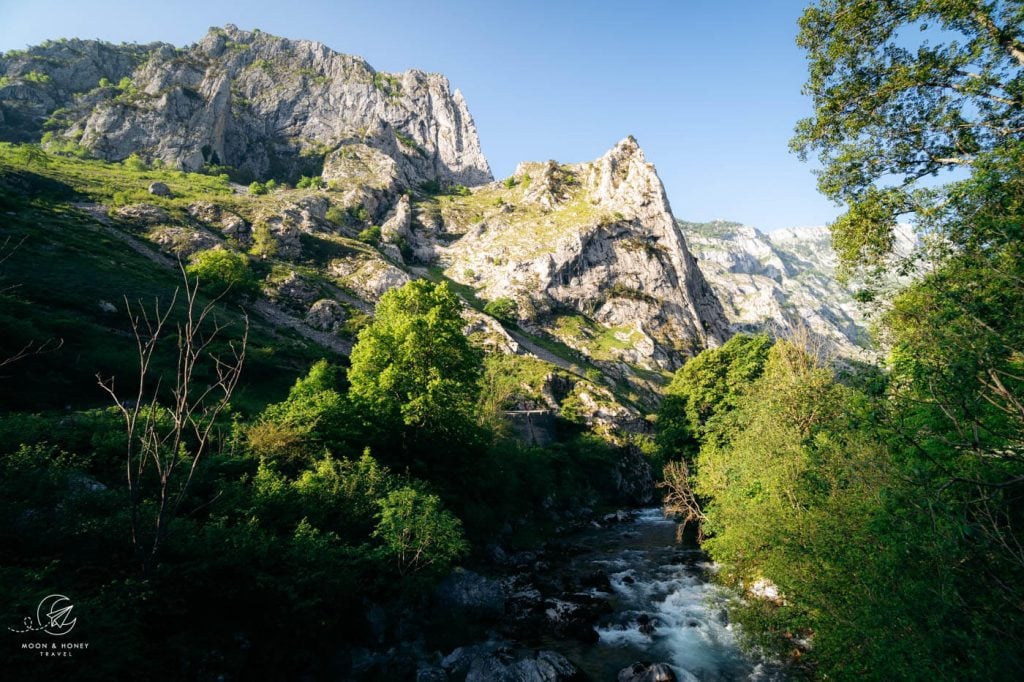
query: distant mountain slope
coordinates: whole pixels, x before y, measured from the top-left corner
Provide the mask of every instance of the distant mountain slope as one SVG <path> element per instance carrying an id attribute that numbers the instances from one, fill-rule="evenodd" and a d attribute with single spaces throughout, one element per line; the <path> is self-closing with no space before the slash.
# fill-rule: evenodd
<path id="1" fill-rule="evenodd" d="M 751 332 L 762 331 L 785 336 L 803 325 L 833 351 L 848 358 L 865 359 L 871 356 L 867 319 L 852 295 L 852 289 L 836 280 L 837 258 L 832 248 L 828 228 L 813 227 L 779 230 L 767 235 L 752 227 L 725 221 L 698 223 L 680 221 L 680 225 L 705 275 L 721 301 L 732 330 Z"/>

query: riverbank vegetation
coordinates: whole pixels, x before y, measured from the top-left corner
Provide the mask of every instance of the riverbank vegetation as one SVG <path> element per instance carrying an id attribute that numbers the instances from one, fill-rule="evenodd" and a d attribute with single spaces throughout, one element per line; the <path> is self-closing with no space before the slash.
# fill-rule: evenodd
<path id="1" fill-rule="evenodd" d="M 673 498 L 679 511 L 702 526 L 707 551 L 722 565 L 720 579 L 744 591 L 733 612 L 751 640 L 794 662 L 799 673 L 821 679 L 1018 679 L 1024 670 L 1024 255 L 1024 89 L 1024 5 L 1019 2 L 821 2 L 806 10 L 798 42 L 809 52 L 814 116 L 800 124 L 794 145 L 799 152 L 821 154 L 821 190 L 848 207 L 831 229 L 842 266 L 878 318 L 877 338 L 887 353 L 880 367 L 841 367 L 800 339 L 735 338 L 720 349 L 707 351 L 678 372 L 662 409 L 660 442 L 684 464 L 675 466 Z M 911 255 L 894 253 L 893 228 L 901 219 L 914 221 L 921 242 Z M 960 169 L 946 185 L 919 182 L 948 168 Z M 894 287 L 892 273 L 909 275 Z M 929 39 L 918 46 L 913 32 Z"/>

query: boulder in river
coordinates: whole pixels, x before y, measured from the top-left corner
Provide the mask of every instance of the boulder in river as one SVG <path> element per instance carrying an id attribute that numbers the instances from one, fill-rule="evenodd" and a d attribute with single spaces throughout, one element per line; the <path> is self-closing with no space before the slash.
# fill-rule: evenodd
<path id="1" fill-rule="evenodd" d="M 678 679 L 671 667 L 665 663 L 636 662 L 632 665 L 621 670 L 618 674 L 617 678 L 618 682 L 677 682 Z"/>

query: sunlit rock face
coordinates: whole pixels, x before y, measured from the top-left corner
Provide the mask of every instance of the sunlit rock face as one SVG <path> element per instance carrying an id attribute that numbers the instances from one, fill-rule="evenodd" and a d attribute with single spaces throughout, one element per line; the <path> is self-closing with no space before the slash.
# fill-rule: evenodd
<path id="1" fill-rule="evenodd" d="M 99 158 L 118 161 L 133 154 L 194 171 L 208 164 L 229 166 L 258 178 L 320 173 L 325 157 L 339 163 L 351 157 L 367 157 L 366 170 L 379 184 L 406 187 L 429 181 L 475 185 L 492 179 L 480 147 L 475 126 L 462 95 L 443 76 L 412 70 L 395 75 L 376 71 L 361 58 L 338 53 L 317 42 L 284 39 L 257 31 L 242 31 L 231 25 L 211 30 L 196 43 L 182 49 L 166 44 L 123 46 L 77 40 L 48 43 L 0 61 L 6 84 L 0 90 L 0 107 L 9 128 L 4 136 L 38 140 L 45 127 L 55 143 L 75 142 Z M 333 153 L 351 145 L 351 153 Z"/>
<path id="2" fill-rule="evenodd" d="M 674 370 L 697 351 L 719 344 L 728 334 L 728 325 L 718 301 L 696 263 L 674 219 L 660 179 L 635 140 L 629 136 L 594 162 L 563 165 L 553 162 L 520 164 L 511 178 L 478 188 L 470 195 L 419 206 L 415 236 L 417 254 L 440 261 L 451 278 L 475 288 L 482 299 L 513 298 L 521 324 L 550 333 L 595 361 L 621 362 L 652 370 Z"/>
<path id="3" fill-rule="evenodd" d="M 763 331 L 782 336 L 805 332 L 827 353 L 849 359 L 870 360 L 878 350 L 872 348 L 865 311 L 853 298 L 854 285 L 840 283 L 836 277 L 838 261 L 831 244 L 830 232 L 825 226 L 784 229 L 765 234 L 752 227 L 725 221 L 714 221 L 709 223 L 679 222 L 700 267 L 722 304 L 732 331 L 753 332 Z M 901 226 L 897 233 L 897 253 L 909 253 L 914 243 L 913 233 L 908 226 Z"/>

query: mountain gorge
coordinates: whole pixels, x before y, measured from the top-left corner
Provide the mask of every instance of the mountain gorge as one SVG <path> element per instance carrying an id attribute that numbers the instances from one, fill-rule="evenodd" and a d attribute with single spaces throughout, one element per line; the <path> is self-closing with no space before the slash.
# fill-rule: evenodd
<path id="1" fill-rule="evenodd" d="M 547 648 L 552 638 L 593 645 L 612 590 L 635 590 L 642 605 L 652 598 L 630 573 L 610 576 L 600 535 L 587 539 L 601 550 L 557 543 L 583 531 L 636 540 L 628 507 L 656 504 L 667 448 L 654 434 L 666 388 L 697 355 L 733 357 L 737 331 L 789 336 L 804 327 L 845 359 L 868 358 L 866 324 L 849 290 L 837 283 L 835 258 L 823 229 L 763 233 L 732 222 L 690 223 L 676 219 L 659 175 L 632 135 L 589 162 L 522 161 L 507 178 L 494 179 L 463 95 L 439 74 L 378 72 L 358 56 L 228 25 L 185 47 L 62 40 L 0 55 L 0 204 L 6 234 L 0 244 L 0 318 L 9 336 L 0 346 L 1 380 L 22 389 L 0 393 L 0 445 L 18 453 L 0 458 L 14 542 L 24 556 L 51 557 L 36 542 L 44 522 L 70 537 L 102 537 L 80 562 L 88 568 L 119 551 L 117 568 L 82 573 L 76 588 L 97 593 L 109 579 L 118 600 L 134 600 L 137 565 L 187 567 L 184 580 L 165 568 L 148 609 L 210 620 L 211 641 L 187 634 L 153 657 L 154 680 L 173 665 L 191 666 L 184 678 L 247 679 L 289 668 L 298 654 L 278 655 L 280 642 L 307 657 L 310 679 L 438 679 L 580 680 L 575 664 Z M 222 338 L 202 381 L 222 379 L 223 357 L 244 345 L 246 364 L 211 452 L 180 489 L 196 514 L 171 519 L 189 531 L 167 540 L 167 560 L 125 549 L 122 409 L 143 403 L 110 398 L 101 388 L 137 375 L 136 354 L 160 333 L 140 310 L 166 311 L 167 329 L 191 329 L 193 309 L 180 313 L 183 277 Z M 658 617 L 626 610 L 603 636 L 653 640 L 653 633 L 715 631 L 719 659 L 706 673 L 730 678 L 761 666 L 738 652 L 725 615 L 677 604 Z M 21 491 L 66 489 L 76 505 L 107 504 L 96 516 L 120 533 L 114 541 L 101 522 L 80 530 L 57 503 L 40 515 L 20 513 Z M 699 550 L 667 547 L 650 584 L 683 586 L 699 601 L 706 583 Z M 140 410 L 156 433 L 166 421 L 159 393 L 175 370 L 174 348 L 155 355 L 152 403 Z M 671 524 L 648 512 L 637 527 L 662 542 Z M 133 497 L 131 525 L 165 508 Z M 163 642 L 180 622 L 153 618 L 151 641 Z M 230 583 L 230 599 L 253 610 L 236 613 L 215 598 Z M 585 576 L 573 563 L 581 551 L 594 566 Z M 309 621 L 324 629 L 323 640 L 305 636 Z M 50 475 L 59 484 L 20 484 Z M 591 670 L 620 670 L 610 659 Z M 382 356 L 408 359 L 385 367 Z M 183 445 L 168 460 L 190 456 Z M 644 563 L 642 550 L 624 554 Z"/>
<path id="2" fill-rule="evenodd" d="M 92 41 L 66 40 L 3 55 L 0 65 L 5 80 L 0 95 L 5 140 L 36 141 L 46 132 L 49 144 L 79 146 L 95 157 L 114 162 L 132 154 L 194 172 L 207 165 L 231 167 L 242 179 L 298 179 L 300 173 L 319 175 L 325 153 L 355 144 L 357 155 L 373 148 L 396 163 L 396 179 L 405 188 L 427 180 L 472 185 L 491 179 L 489 167 L 481 152 L 473 121 L 460 92 L 452 93 L 445 77 L 413 70 L 400 74 L 377 72 L 362 59 L 337 53 L 319 43 L 284 39 L 258 31 L 242 31 L 231 25 L 212 30 L 195 44 L 181 49 L 167 44 L 115 46 Z"/>
<path id="3" fill-rule="evenodd" d="M 864 359 L 870 356 L 868 322 L 862 312 L 863 307 L 854 300 L 852 286 L 841 284 L 837 279 L 837 260 L 831 246 L 831 237 L 826 227 L 783 229 L 766 235 L 755 228 L 725 221 L 698 223 L 680 221 L 679 225 L 699 261 L 701 268 L 722 304 L 732 331 L 752 333 L 765 331 L 774 336 L 789 336 L 805 328 L 827 352 L 849 359 Z"/>
<path id="4" fill-rule="evenodd" d="M 12 142 L 40 139 L 49 152 L 126 163 L 135 159 L 154 174 L 165 168 L 283 184 L 265 195 L 226 184 L 217 196 L 187 196 L 171 184 L 171 196 L 147 195 L 141 186 L 96 203 L 113 206 L 114 215 L 168 256 L 187 259 L 212 248 L 251 252 L 256 235 L 270 235 L 272 256 L 262 255 L 264 297 L 292 318 L 308 339 L 328 333 L 349 348 L 358 328 L 351 321 L 365 315 L 382 293 L 417 276 L 448 280 L 459 289 L 493 347 L 535 354 L 581 375 L 588 367 L 628 403 L 655 405 L 658 388 L 686 359 L 730 334 L 719 301 L 708 286 L 673 217 L 661 181 L 634 139 L 628 137 L 592 164 L 524 163 L 505 181 L 493 182 L 465 101 L 442 76 L 414 71 L 398 74 L 378 73 L 362 60 L 307 41 L 293 41 L 227 26 L 182 49 L 163 44 L 120 46 L 69 39 L 2 56 L 1 137 Z M 314 187 L 285 189 L 303 178 L 316 178 Z"/>

